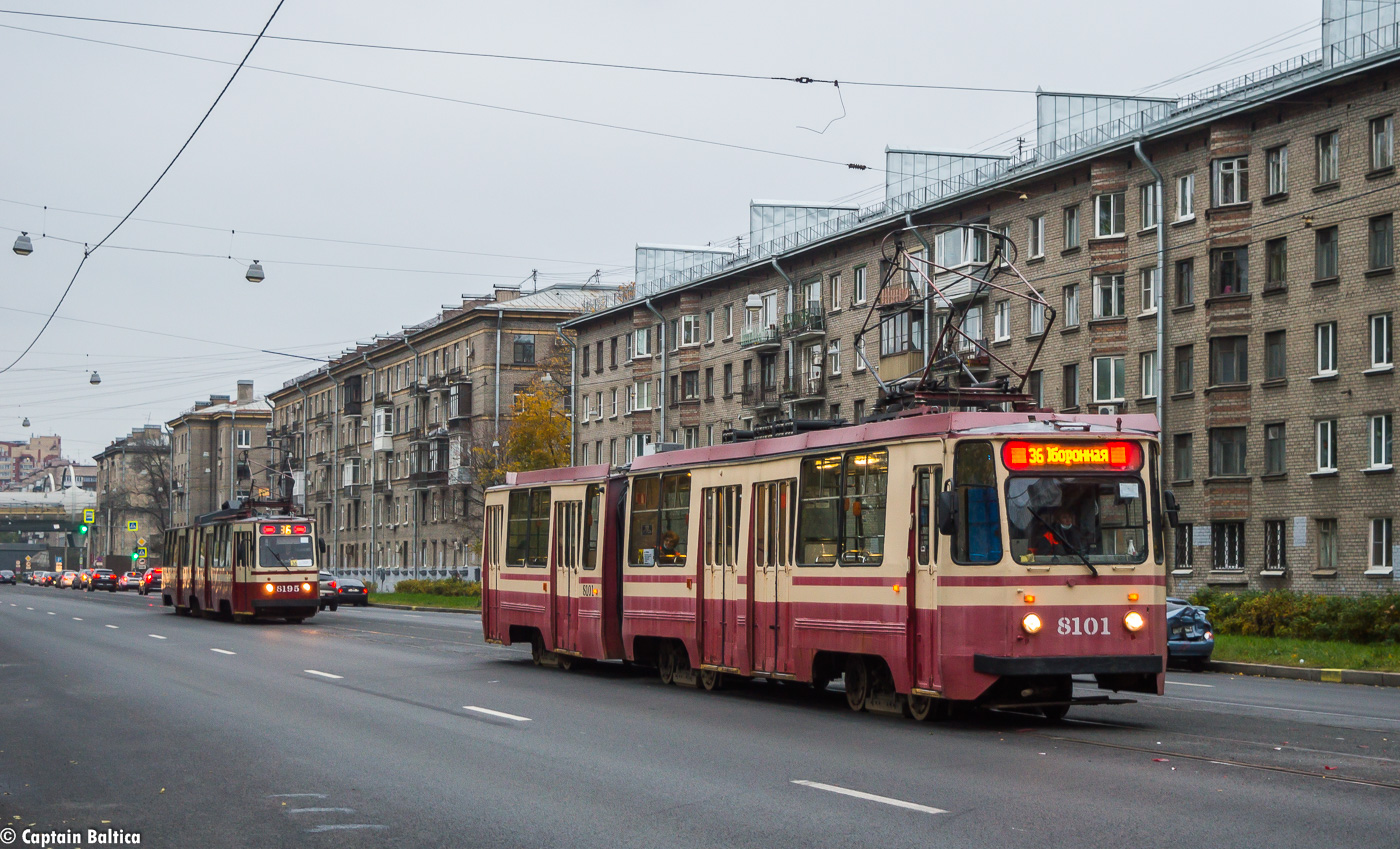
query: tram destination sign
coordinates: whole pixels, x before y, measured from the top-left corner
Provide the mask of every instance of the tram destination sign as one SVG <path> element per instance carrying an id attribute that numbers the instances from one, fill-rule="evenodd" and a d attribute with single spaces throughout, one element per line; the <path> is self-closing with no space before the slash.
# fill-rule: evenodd
<path id="1" fill-rule="evenodd" d="M 1142 463 L 1142 451 L 1137 444 L 1125 441 L 1056 443 L 1013 440 L 1004 444 L 1003 460 L 1008 470 L 1074 469 L 1088 471 L 1124 471 L 1140 469 Z"/>

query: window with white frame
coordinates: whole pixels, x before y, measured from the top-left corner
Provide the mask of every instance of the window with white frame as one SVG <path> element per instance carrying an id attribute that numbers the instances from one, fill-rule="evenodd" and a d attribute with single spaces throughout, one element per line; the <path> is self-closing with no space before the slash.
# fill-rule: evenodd
<path id="1" fill-rule="evenodd" d="M 1064 287 L 1063 296 L 1064 322 L 1066 327 L 1076 327 L 1080 324 L 1079 311 L 1079 284 L 1071 284 Z"/>
<path id="2" fill-rule="evenodd" d="M 1339 169 L 1339 157 L 1338 132 L 1334 131 L 1321 134 L 1316 137 L 1317 182 L 1324 185 L 1338 181 Z"/>
<path id="3" fill-rule="evenodd" d="M 1141 386 L 1143 398 L 1155 398 L 1158 394 L 1157 383 L 1156 351 L 1141 353 L 1140 358 Z"/>
<path id="4" fill-rule="evenodd" d="M 1156 311 L 1159 276 L 1156 266 L 1140 270 L 1140 285 L 1141 301 L 1140 305 L 1142 313 L 1151 313 Z"/>
<path id="5" fill-rule="evenodd" d="M 1325 473 L 1336 472 L 1338 468 L 1337 435 L 1337 421 L 1333 419 L 1319 421 L 1315 422 L 1316 440 L 1317 471 Z"/>
<path id="6" fill-rule="evenodd" d="M 1029 323 L 1031 335 L 1039 335 L 1045 333 L 1045 305 L 1041 303 L 1032 301 L 1030 305 L 1029 312 Z"/>
<path id="7" fill-rule="evenodd" d="M 853 286 L 852 301 L 853 305 L 865 304 L 866 300 L 866 266 L 859 266 L 853 269 Z"/>
<path id="8" fill-rule="evenodd" d="M 1393 422 L 1391 413 L 1371 415 L 1369 423 L 1369 467 L 1373 469 L 1386 469 L 1392 467 L 1392 456 Z"/>
<path id="9" fill-rule="evenodd" d="M 842 281 L 840 273 L 836 273 L 829 276 L 830 307 L 833 311 L 841 308 L 842 304 Z"/>
<path id="10" fill-rule="evenodd" d="M 705 311 L 705 342 L 712 343 L 715 339 L 715 314 L 713 309 Z"/>
<path id="11" fill-rule="evenodd" d="M 1287 179 L 1288 149 L 1285 145 L 1266 150 L 1265 154 L 1266 164 L 1266 194 L 1271 196 L 1287 193 L 1288 189 Z"/>
<path id="12" fill-rule="evenodd" d="M 731 339 L 733 335 L 733 305 L 726 305 L 724 308 L 724 339 Z"/>
<path id="13" fill-rule="evenodd" d="M 994 341 L 1002 341 L 1009 340 L 1011 334 L 1010 325 L 1010 301 L 1003 300 L 996 303 L 994 309 Z"/>
<path id="14" fill-rule="evenodd" d="M 602 420 L 604 416 L 603 407 L 603 392 L 600 390 L 595 393 L 594 402 L 594 412 L 597 419 Z"/>
<path id="15" fill-rule="evenodd" d="M 969 347 L 975 342 L 979 342 L 984 339 L 983 328 L 983 314 L 981 305 L 974 305 L 967 308 L 962 326 L 962 330 L 972 341 L 964 343 Z"/>
<path id="16" fill-rule="evenodd" d="M 701 344 L 701 324 L 699 315 L 686 315 L 681 318 L 681 324 L 680 345 L 693 346 Z"/>
<path id="17" fill-rule="evenodd" d="M 1159 221 L 1158 211 L 1159 207 L 1156 183 L 1140 186 L 1140 202 L 1142 229 L 1148 229 L 1156 227 Z"/>
<path id="18" fill-rule="evenodd" d="M 1096 236 L 1101 238 L 1124 235 L 1126 226 L 1125 213 L 1125 192 L 1098 194 L 1095 199 Z"/>
<path id="19" fill-rule="evenodd" d="M 1316 352 L 1317 372 L 1319 376 L 1334 376 L 1337 372 L 1337 326 L 1335 322 L 1315 324 Z"/>
<path id="20" fill-rule="evenodd" d="M 1336 571 L 1339 561 L 1339 540 L 1338 523 L 1335 518 L 1317 520 L 1318 552 L 1318 569 L 1322 571 Z"/>
<path id="21" fill-rule="evenodd" d="M 1393 526 L 1391 517 L 1377 517 L 1370 520 L 1369 556 L 1367 574 L 1392 574 L 1394 566 Z"/>
<path id="22" fill-rule="evenodd" d="M 1094 402 L 1099 403 L 1123 402 L 1124 398 L 1125 378 L 1124 357 L 1096 357 L 1094 361 Z"/>
<path id="23" fill-rule="evenodd" d="M 969 261 L 975 263 L 987 263 L 991 258 L 994 242 L 986 222 L 980 222 L 968 231 L 968 243 L 965 253 L 965 258 Z"/>
<path id="24" fill-rule="evenodd" d="M 1391 313 L 1374 314 L 1369 317 L 1370 335 L 1370 350 L 1371 368 L 1375 369 L 1393 366 Z"/>
<path id="25" fill-rule="evenodd" d="M 1119 274 L 1094 276 L 1094 318 L 1100 318 L 1119 317 L 1124 315 L 1124 276 Z"/>
<path id="26" fill-rule="evenodd" d="M 1029 218 L 1028 238 L 1029 256 L 1033 258 L 1043 256 L 1045 251 L 1045 219 L 1042 214 Z"/>
<path id="27" fill-rule="evenodd" d="M 1079 222 L 1079 206 L 1072 206 L 1064 209 L 1063 221 L 1064 229 L 1064 249 L 1068 250 L 1079 247 L 1080 243 Z"/>
<path id="28" fill-rule="evenodd" d="M 1388 115 L 1370 120 L 1370 163 L 1372 171 L 1388 168 L 1394 165 L 1393 148 L 1393 117 Z"/>
<path id="29" fill-rule="evenodd" d="M 632 391 L 632 410 L 645 410 L 651 407 L 651 382 L 648 380 L 639 380 L 634 383 Z"/>
<path id="30" fill-rule="evenodd" d="M 651 328 L 647 327 L 634 330 L 633 357 L 646 357 L 651 355 Z"/>
<path id="31" fill-rule="evenodd" d="M 1188 220 L 1194 217 L 1194 174 L 1188 174 L 1178 177 L 1178 203 L 1177 220 Z"/>
<path id="32" fill-rule="evenodd" d="M 841 344 L 839 339 L 833 339 L 829 345 L 828 360 L 829 372 L 832 376 L 841 374 Z"/>
<path id="33" fill-rule="evenodd" d="M 238 428 L 236 431 L 236 448 L 243 449 L 251 448 L 251 430 L 246 428 Z"/>
<path id="34" fill-rule="evenodd" d="M 1214 206 L 1223 206 L 1248 202 L 1248 157 L 1234 157 L 1221 159 L 1212 161 L 1212 202 Z"/>
<path id="35" fill-rule="evenodd" d="M 619 391 L 616 387 L 611 390 L 611 417 L 616 418 L 619 411 Z"/>
<path id="36" fill-rule="evenodd" d="M 937 235 L 935 239 L 935 260 L 937 264 L 949 268 L 960 266 L 966 262 L 965 255 L 965 231 L 960 228 L 953 228 Z"/>

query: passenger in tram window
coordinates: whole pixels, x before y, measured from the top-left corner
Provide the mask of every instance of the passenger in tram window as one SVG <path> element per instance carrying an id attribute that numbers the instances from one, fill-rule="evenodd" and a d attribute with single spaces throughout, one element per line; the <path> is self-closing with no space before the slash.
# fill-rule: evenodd
<path id="1" fill-rule="evenodd" d="M 674 531 L 668 530 L 663 533 L 659 550 L 659 562 L 667 564 L 684 563 L 684 555 L 679 552 L 679 535 Z"/>
<path id="2" fill-rule="evenodd" d="M 1074 511 L 1068 505 L 1062 505 L 1056 509 L 1052 522 L 1049 526 L 1031 539 L 1031 552 L 1037 555 L 1059 556 L 1064 555 L 1072 556 L 1077 551 L 1084 551 L 1083 535 L 1074 520 Z"/>

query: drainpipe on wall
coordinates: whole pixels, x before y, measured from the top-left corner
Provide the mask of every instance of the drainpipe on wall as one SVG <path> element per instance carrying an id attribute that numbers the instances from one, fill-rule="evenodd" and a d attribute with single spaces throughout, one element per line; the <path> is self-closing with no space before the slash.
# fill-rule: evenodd
<path id="1" fill-rule="evenodd" d="M 412 555 L 414 580 L 418 579 L 421 560 L 420 543 L 420 523 L 419 496 L 410 483 L 410 492 L 412 494 L 413 534 L 413 548 Z M 413 355 L 413 385 L 417 384 L 421 377 L 420 367 L 418 361 L 419 353 L 409 340 L 408 333 L 404 331 L 401 335 L 402 340 Z M 417 401 L 412 400 L 413 410 L 417 419 Z M 412 399 L 412 389 L 410 389 L 410 398 Z M 414 467 L 411 461 L 410 468 Z"/>
<path id="2" fill-rule="evenodd" d="M 495 443 L 493 447 L 499 453 L 501 394 L 501 354 L 503 309 L 498 305 L 497 312 L 495 347 L 495 398 L 494 431 L 493 439 Z"/>
<path id="3" fill-rule="evenodd" d="M 776 258 L 771 258 L 770 262 L 773 268 L 780 274 L 787 284 L 787 300 L 786 313 L 790 319 L 793 311 L 793 300 L 795 296 L 795 288 L 794 283 L 779 264 Z M 797 356 L 797 343 L 789 340 L 788 349 L 789 358 L 788 365 L 790 371 L 786 376 L 795 382 L 798 369 Z M 789 420 L 795 420 L 794 407 L 796 401 L 788 401 L 788 416 Z M 761 367 L 759 379 L 761 385 Z"/>
<path id="4" fill-rule="evenodd" d="M 931 360 L 933 353 L 931 349 L 931 292 L 925 291 L 923 295 L 923 344 L 925 355 L 925 369 Z M 924 258 L 926 262 L 932 262 L 934 258 L 933 249 L 921 234 L 914 227 L 911 214 L 905 213 L 905 224 L 920 242 L 924 250 Z"/>
<path id="5" fill-rule="evenodd" d="M 1165 227 L 1163 219 L 1163 207 L 1164 187 L 1162 175 L 1145 154 L 1140 139 L 1134 142 L 1134 153 L 1155 177 L 1156 185 L 1157 258 L 1155 305 L 1156 309 L 1156 411 L 1161 437 L 1165 439 L 1164 372 L 1166 337 L 1164 302 L 1165 278 Z"/>
<path id="6" fill-rule="evenodd" d="M 370 467 L 369 472 L 370 493 L 369 500 L 371 505 L 370 540 L 368 560 L 368 566 L 371 576 L 375 576 L 377 499 L 374 489 L 376 477 L 377 456 L 374 447 L 374 411 L 373 398 L 375 393 L 377 378 L 376 372 L 368 360 L 367 353 L 362 350 L 361 357 L 370 377 L 371 437 Z M 363 415 L 364 380 L 362 376 L 362 413 Z"/>
<path id="7" fill-rule="evenodd" d="M 301 506 L 303 513 L 307 513 L 307 502 L 310 484 L 309 473 L 309 445 L 307 431 L 307 425 L 309 409 L 309 399 L 299 380 L 294 384 L 302 396 L 301 419 L 302 417 L 301 457 L 303 477 L 303 502 Z"/>
<path id="8" fill-rule="evenodd" d="M 339 415 L 343 402 L 342 383 L 333 375 L 332 366 L 328 364 L 327 375 L 335 387 L 333 413 L 332 418 L 333 424 L 332 475 L 331 473 L 332 489 L 333 534 L 331 560 L 333 570 L 339 566 L 338 531 L 342 518 L 339 512 L 339 496 L 343 483 L 341 479 L 343 472 L 340 467 L 338 454 L 339 444 Z"/>
<path id="9" fill-rule="evenodd" d="M 668 348 L 666 335 L 667 327 L 665 319 L 654 307 L 651 298 L 646 298 L 643 303 L 657 318 L 660 326 L 659 337 L 659 342 L 661 350 L 661 366 L 660 389 L 658 393 L 658 398 L 660 406 L 660 414 L 658 438 L 657 443 L 666 441 L 665 427 L 666 423 L 668 353 Z"/>
<path id="10" fill-rule="evenodd" d="M 571 347 L 571 379 L 569 391 L 571 399 L 570 420 L 570 466 L 575 465 L 576 435 L 579 393 L 577 391 L 578 380 L 577 369 L 577 344 L 563 333 L 562 323 L 556 325 L 556 335 Z"/>

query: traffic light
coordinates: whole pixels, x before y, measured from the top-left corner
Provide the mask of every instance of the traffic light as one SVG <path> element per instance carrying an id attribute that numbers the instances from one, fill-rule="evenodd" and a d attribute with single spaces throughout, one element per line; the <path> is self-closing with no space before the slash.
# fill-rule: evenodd
<path id="1" fill-rule="evenodd" d="M 77 530 L 80 535 L 85 535 L 89 533 L 89 526 L 86 524 L 79 525 Z"/>
<path id="2" fill-rule="evenodd" d="M 134 562 L 138 560 L 139 556 L 138 552 L 133 551 L 130 556 L 132 561 Z"/>

